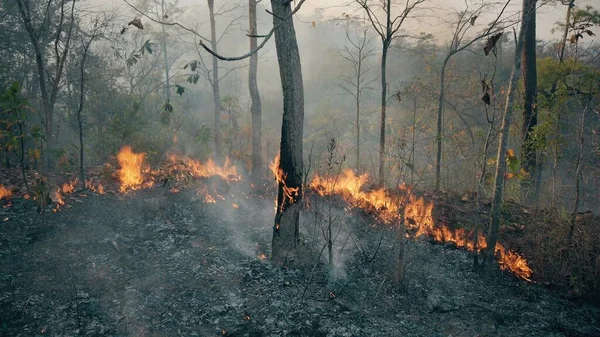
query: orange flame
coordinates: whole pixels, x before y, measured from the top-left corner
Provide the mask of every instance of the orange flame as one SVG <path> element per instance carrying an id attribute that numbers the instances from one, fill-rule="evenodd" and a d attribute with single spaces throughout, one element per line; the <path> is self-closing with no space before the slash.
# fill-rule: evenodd
<path id="1" fill-rule="evenodd" d="M 286 173 L 280 168 L 280 154 L 278 153 L 274 160 L 268 165 L 274 175 L 277 183 L 282 185 L 284 194 L 284 200 L 282 200 L 280 207 L 280 212 L 283 212 L 283 208 L 287 200 L 289 204 L 293 203 L 298 195 L 299 191 L 299 187 L 288 187 L 285 182 L 286 177 Z M 277 198 L 275 204 L 275 209 L 277 212 Z"/>
<path id="2" fill-rule="evenodd" d="M 470 251 L 480 251 L 488 247 L 484 235 L 478 234 L 477 239 L 477 249 L 472 241 L 473 233 L 467 232 L 464 228 L 452 229 L 444 225 L 436 225 L 433 216 L 434 203 L 425 201 L 423 197 L 415 197 L 408 188 L 403 185 L 399 187 L 407 195 L 401 198 L 392 195 L 384 189 L 379 189 L 371 191 L 364 191 L 363 187 L 368 180 L 367 174 L 356 176 L 352 170 L 347 170 L 337 177 L 321 177 L 317 175 L 311 182 L 310 187 L 320 195 L 339 195 L 346 201 L 355 207 L 372 212 L 383 222 L 387 224 L 393 224 L 401 220 L 400 211 L 400 205 L 404 206 L 403 214 L 407 229 L 414 231 L 416 236 L 425 235 L 439 242 L 453 242 L 458 247 L 464 248 Z M 510 270 L 519 278 L 530 281 L 532 272 L 525 259 L 517 253 L 507 249 L 498 242 L 495 249 L 501 270 Z"/>
<path id="3" fill-rule="evenodd" d="M 0 199 L 6 199 L 8 200 L 12 195 L 12 191 L 8 189 L 4 186 L 1 183 L 0 186 Z"/>
<path id="4" fill-rule="evenodd" d="M 227 181 L 240 181 L 241 177 L 237 172 L 237 168 L 232 164 L 228 157 L 221 168 L 214 160 L 210 159 L 205 163 L 203 164 L 198 161 L 185 157 L 179 157 L 173 154 L 167 157 L 172 164 L 171 170 L 177 169 L 188 172 L 193 176 L 197 178 L 203 178 L 217 176 L 222 178 Z"/>
<path id="5" fill-rule="evenodd" d="M 136 190 L 145 187 L 153 186 L 151 182 L 144 184 L 144 180 L 142 174 L 142 168 L 144 161 L 145 153 L 134 153 L 130 146 L 124 146 L 117 155 L 117 159 L 121 168 L 118 171 L 118 175 L 121 182 L 120 191 L 125 192 L 128 190 Z"/>
<path id="6" fill-rule="evenodd" d="M 94 185 L 92 180 L 90 179 L 91 180 L 86 180 L 85 185 L 86 188 L 93 192 L 95 192 L 99 194 L 105 194 L 105 192 L 104 188 L 102 184 L 98 184 L 97 186 Z"/>

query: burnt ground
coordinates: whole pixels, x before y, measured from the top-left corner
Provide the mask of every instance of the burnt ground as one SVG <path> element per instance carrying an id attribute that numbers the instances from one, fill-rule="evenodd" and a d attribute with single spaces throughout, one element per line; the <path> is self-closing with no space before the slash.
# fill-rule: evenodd
<path id="1" fill-rule="evenodd" d="M 473 271 L 471 258 L 467 252 L 425 242 L 408 241 L 407 250 L 406 281 L 400 290 L 391 283 L 394 233 L 383 226 L 375 226 L 367 217 L 357 213 L 349 214 L 336 207 L 332 208 L 336 238 L 336 268 L 329 278 L 325 263 L 315 263 L 323 245 L 310 234 L 322 233 L 312 210 L 303 215 L 304 247 L 309 253 L 304 268 L 278 268 L 258 257 L 270 247 L 274 200 L 255 197 L 244 198 L 242 193 L 230 192 L 238 198 L 207 205 L 183 193 L 173 194 L 160 187 L 123 196 L 111 194 L 71 198 L 68 209 L 40 218 L 33 205 L 15 200 L 15 205 L 0 216 L 0 291 L 0 336 L 407 336 L 600 336 L 600 311 L 598 307 L 570 301 L 537 284 L 527 283 L 500 271 L 488 278 Z M 231 207 L 232 202 L 240 203 L 238 209 Z M 320 205 L 327 215 L 329 207 Z"/>

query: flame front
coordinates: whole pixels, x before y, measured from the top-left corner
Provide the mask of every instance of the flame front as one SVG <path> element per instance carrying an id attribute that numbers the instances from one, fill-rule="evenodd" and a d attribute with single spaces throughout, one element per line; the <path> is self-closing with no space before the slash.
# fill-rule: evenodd
<path id="1" fill-rule="evenodd" d="M 124 192 L 128 190 L 136 190 L 142 187 L 144 180 L 142 174 L 142 168 L 145 157 L 145 153 L 134 153 L 130 146 L 124 146 L 117 155 L 117 159 L 121 168 L 118 171 L 118 175 L 121 182 L 120 191 Z"/>
<path id="2" fill-rule="evenodd" d="M 6 199 L 8 200 L 12 195 L 12 191 L 8 189 L 4 186 L 1 183 L 0 186 L 0 199 Z"/>
<path id="3" fill-rule="evenodd" d="M 403 216 L 407 229 L 414 231 L 414 236 L 426 235 L 439 242 L 453 242 L 458 247 L 464 248 L 470 251 L 477 249 L 478 252 L 486 248 L 487 244 L 485 237 L 481 234 L 477 234 L 477 248 L 473 241 L 474 232 L 467 232 L 464 228 L 452 229 L 443 225 L 436 225 L 433 216 L 434 204 L 412 194 L 410 188 L 403 185 L 398 188 L 404 192 L 404 196 L 396 196 L 383 189 L 378 189 L 371 191 L 364 191 L 363 187 L 368 180 L 368 175 L 355 175 L 352 170 L 347 170 L 337 177 L 321 177 L 317 175 L 311 182 L 310 187 L 320 195 L 339 195 L 347 202 L 354 206 L 373 214 L 383 222 L 387 224 L 394 224 L 401 220 L 400 205 L 404 206 Z M 529 281 L 531 280 L 532 271 L 523 257 L 497 242 L 495 251 L 501 269 L 510 271 L 520 278 Z"/>

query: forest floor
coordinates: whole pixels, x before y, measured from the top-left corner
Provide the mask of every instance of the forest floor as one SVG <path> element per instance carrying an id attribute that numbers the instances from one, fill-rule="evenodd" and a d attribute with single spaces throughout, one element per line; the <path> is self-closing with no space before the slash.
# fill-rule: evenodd
<path id="1" fill-rule="evenodd" d="M 156 187 L 123 195 L 116 194 L 73 196 L 67 208 L 41 217 L 33 204 L 22 200 L 0 212 L 0 336 L 341 336 L 600 336 L 600 308 L 562 298 L 544 286 L 524 281 L 499 271 L 488 277 L 472 271 L 472 258 L 468 252 L 409 239 L 406 249 L 406 272 L 404 284 L 400 290 L 391 282 L 395 232 L 383 226 L 375 226 L 367 216 L 356 213 L 339 218 L 340 234 L 335 272 L 328 273 L 327 265 L 319 261 L 321 244 L 310 240 L 311 213 L 303 215 L 302 226 L 308 230 L 303 239 L 308 255 L 307 268 L 276 268 L 265 260 L 271 241 L 274 199 L 251 196 L 240 191 L 230 191 L 226 201 L 208 205 L 184 193 L 172 194 L 165 188 Z M 332 210 L 336 215 L 346 212 L 333 203 Z"/>

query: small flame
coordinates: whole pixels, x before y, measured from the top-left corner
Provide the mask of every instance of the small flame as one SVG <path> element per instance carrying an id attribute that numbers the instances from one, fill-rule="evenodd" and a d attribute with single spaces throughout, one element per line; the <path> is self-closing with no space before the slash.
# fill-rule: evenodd
<path id="1" fill-rule="evenodd" d="M 288 187 L 285 182 L 287 174 L 280 168 L 280 154 L 277 154 L 273 161 L 268 165 L 274 175 L 277 183 L 283 186 L 284 198 L 279 206 L 280 208 L 280 212 L 283 212 L 283 208 L 286 202 L 290 204 L 294 202 L 299 192 L 299 187 Z M 277 211 L 277 198 L 275 204 L 275 211 Z"/>
<path id="2" fill-rule="evenodd" d="M 237 173 L 237 169 L 227 157 L 223 165 L 224 166 L 219 166 L 214 160 L 210 159 L 204 164 L 198 161 L 185 157 L 180 157 L 173 154 L 168 157 L 170 162 L 172 163 L 171 168 L 173 170 L 177 169 L 182 171 L 186 171 L 196 178 L 204 178 L 216 176 L 220 177 L 229 182 L 241 180 L 241 176 Z"/>
<path id="3" fill-rule="evenodd" d="M 238 209 L 239 208 L 239 204 L 235 203 L 232 203 L 232 207 L 235 209 Z"/>
<path id="4" fill-rule="evenodd" d="M 258 258 L 261 260 L 266 260 L 267 258 L 266 254 L 262 253 L 260 254 L 259 254 Z"/>
<path id="5" fill-rule="evenodd" d="M 1 183 L 0 186 L 0 199 L 4 199 L 9 200 L 12 195 L 12 191 L 8 189 L 4 186 Z"/>
<path id="6" fill-rule="evenodd" d="M 69 194 L 74 192 L 76 183 L 77 183 L 77 179 L 74 180 L 74 181 L 66 183 L 62 185 L 61 190 L 63 194 Z"/>
<path id="7" fill-rule="evenodd" d="M 94 185 L 92 180 L 90 179 L 91 180 L 86 180 L 85 184 L 86 188 L 93 192 L 95 192 L 99 194 L 105 194 L 105 192 L 104 188 L 102 184 L 98 184 L 97 186 Z"/>
<path id="8" fill-rule="evenodd" d="M 144 184 L 144 180 L 142 174 L 142 169 L 145 157 L 145 153 L 134 153 L 130 146 L 124 146 L 117 155 L 117 159 L 121 168 L 118 171 L 118 175 L 121 182 L 120 191 L 125 192 L 128 190 L 136 190 L 145 187 L 149 187 L 153 185 L 150 183 Z"/>

